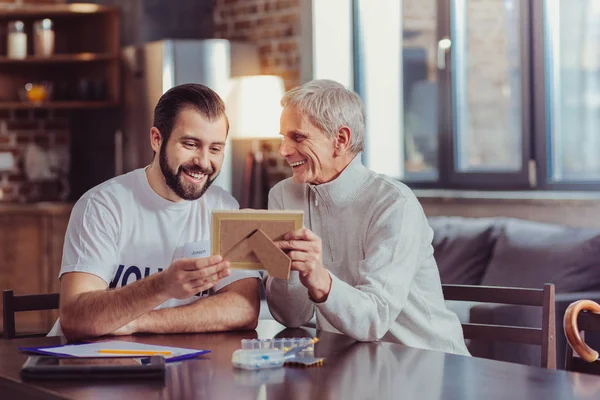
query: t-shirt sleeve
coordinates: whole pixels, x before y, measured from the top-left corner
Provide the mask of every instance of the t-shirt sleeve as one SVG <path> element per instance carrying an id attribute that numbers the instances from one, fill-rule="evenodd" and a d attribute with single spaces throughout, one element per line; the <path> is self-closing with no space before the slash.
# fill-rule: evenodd
<path id="1" fill-rule="evenodd" d="M 81 198 L 75 205 L 71 214 L 65 238 L 61 268 L 59 278 L 64 274 L 70 272 L 84 272 L 96 275 L 105 281 L 108 285 L 118 262 L 118 237 L 120 228 L 115 214 L 97 200 L 90 198 Z"/>
<path id="2" fill-rule="evenodd" d="M 217 283 L 214 287 L 214 291 L 217 292 L 228 285 L 234 282 L 244 279 L 249 278 L 253 278 L 257 279 L 262 280 L 262 277 L 259 271 L 249 270 L 233 270 L 232 268 L 231 273 L 228 277 L 224 278 Z"/>
<path id="3" fill-rule="evenodd" d="M 227 195 L 222 197 L 221 202 L 221 209 L 230 210 L 238 210 L 240 206 L 236 199 L 228 193 L 227 194 Z"/>

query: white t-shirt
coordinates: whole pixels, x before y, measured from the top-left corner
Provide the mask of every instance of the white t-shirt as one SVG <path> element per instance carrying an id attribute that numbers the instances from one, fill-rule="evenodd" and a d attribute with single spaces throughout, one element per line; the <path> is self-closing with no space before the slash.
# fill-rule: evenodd
<path id="1" fill-rule="evenodd" d="M 71 214 L 65 238 L 60 276 L 69 272 L 84 272 L 96 275 L 105 281 L 110 288 L 121 287 L 167 268 L 176 259 L 186 257 L 206 257 L 210 255 L 211 211 L 217 209 L 239 209 L 238 203 L 229 193 L 217 186 L 211 186 L 200 199 L 193 201 L 172 202 L 159 196 L 150 186 L 144 169 L 139 169 L 111 179 L 89 190 L 75 204 Z M 246 278 L 261 278 L 258 271 L 248 271 L 232 270 L 230 276 L 222 280 L 211 289 L 182 300 L 170 299 L 156 308 L 173 307 L 191 303 L 216 292 L 234 281 Z M 48 336 L 62 335 L 58 319 Z"/>

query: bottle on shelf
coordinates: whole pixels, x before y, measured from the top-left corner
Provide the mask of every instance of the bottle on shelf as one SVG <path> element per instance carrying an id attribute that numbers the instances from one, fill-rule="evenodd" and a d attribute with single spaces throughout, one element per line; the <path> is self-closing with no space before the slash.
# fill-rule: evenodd
<path id="1" fill-rule="evenodd" d="M 54 53 L 55 33 L 53 29 L 53 20 L 46 18 L 41 20 L 35 21 L 33 26 L 34 40 L 33 39 L 34 47 L 34 54 L 37 56 L 47 57 L 53 55 Z"/>
<path id="2" fill-rule="evenodd" d="M 23 22 L 19 20 L 8 22 L 7 49 L 7 57 L 16 59 L 23 58 L 27 57 L 27 35 L 25 31 L 25 26 Z"/>

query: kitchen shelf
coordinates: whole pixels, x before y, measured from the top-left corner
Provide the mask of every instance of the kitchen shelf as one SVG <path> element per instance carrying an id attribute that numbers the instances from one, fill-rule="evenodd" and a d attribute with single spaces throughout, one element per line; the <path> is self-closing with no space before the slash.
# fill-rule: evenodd
<path id="1" fill-rule="evenodd" d="M 79 16 L 89 14 L 105 14 L 115 12 L 115 8 L 92 4 L 78 4 L 68 4 L 46 5 L 0 5 L 0 19 L 25 18 L 35 18 L 39 17 L 48 18 L 62 17 Z"/>
<path id="2" fill-rule="evenodd" d="M 117 102 L 107 101 L 63 101 L 33 102 L 18 102 L 0 101 L 0 109 L 4 110 L 9 109 L 91 109 L 110 108 L 118 106 Z"/>
<path id="3" fill-rule="evenodd" d="M 6 32 L 8 22 L 18 19 L 23 20 L 27 37 L 28 56 L 21 59 L 7 58 L 7 40 L 0 40 L 0 100 L 0 109 L 58 109 L 73 110 L 110 108 L 120 104 L 120 55 L 119 12 L 118 7 L 91 4 L 3 5 L 0 0 L 0 32 Z M 75 95 L 86 90 L 84 85 L 90 85 L 88 98 L 101 98 L 105 101 L 49 101 L 41 103 L 19 102 L 24 87 L 27 83 L 48 82 L 54 85 L 56 98 L 87 98 Z M 35 38 L 33 23 L 42 18 L 49 18 L 53 19 L 54 41 L 54 54 L 47 57 L 33 55 L 33 43 Z"/>
<path id="4" fill-rule="evenodd" d="M 5 56 L 0 56 L 0 64 L 41 64 L 64 63 L 96 62 L 101 61 L 109 61 L 118 60 L 118 56 L 110 53 L 78 53 L 76 54 L 58 54 L 46 57 L 30 56 L 20 59 L 9 58 Z"/>

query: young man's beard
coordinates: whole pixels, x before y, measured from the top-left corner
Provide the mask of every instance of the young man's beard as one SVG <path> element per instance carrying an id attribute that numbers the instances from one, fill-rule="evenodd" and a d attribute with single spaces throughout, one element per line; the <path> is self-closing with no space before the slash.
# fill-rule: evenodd
<path id="1" fill-rule="evenodd" d="M 193 164 L 186 166 L 186 170 L 193 173 L 201 173 L 206 175 L 207 177 L 206 183 L 201 187 L 192 184 L 184 185 L 182 177 L 184 165 L 180 166 L 176 172 L 172 171 L 169 166 L 169 161 L 166 152 L 166 145 L 162 145 L 160 151 L 159 158 L 159 162 L 162 173 L 165 178 L 166 183 L 169 187 L 176 195 L 185 200 L 197 200 L 204 194 L 217 177 L 211 177 L 214 172 L 211 167 L 206 169 Z"/>

